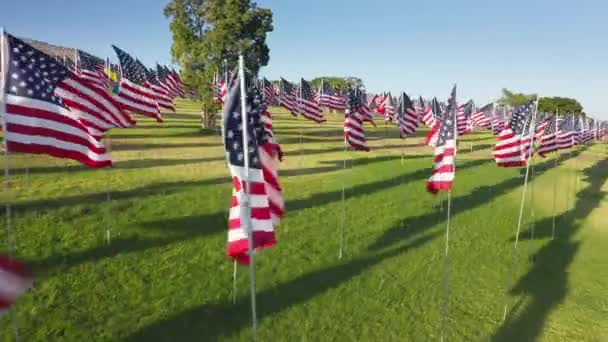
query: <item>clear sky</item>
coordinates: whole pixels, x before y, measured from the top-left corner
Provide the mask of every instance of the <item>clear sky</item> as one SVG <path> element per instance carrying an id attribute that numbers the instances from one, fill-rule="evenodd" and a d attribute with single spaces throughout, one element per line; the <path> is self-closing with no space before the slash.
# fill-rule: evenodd
<path id="1" fill-rule="evenodd" d="M 459 100 L 472 98 L 479 104 L 499 97 L 502 87 L 528 93 L 535 92 L 545 96 L 570 96 L 580 100 L 589 114 L 608 120 L 608 110 L 605 105 L 608 87 L 608 0 L 565 1 L 561 0 L 514 0 L 504 1 L 482 0 L 425 0 L 421 1 L 391 0 L 374 1 L 366 0 L 259 0 L 258 4 L 274 11 L 274 31 L 268 37 L 272 60 L 262 73 L 273 80 L 280 76 L 294 80 L 324 75 L 361 77 L 370 91 L 405 91 L 409 94 L 447 98 L 452 84 L 457 83 Z M 78 47 L 103 57 L 113 54 L 109 44 L 114 43 L 149 64 L 156 62 L 169 63 L 171 38 L 167 19 L 161 14 L 166 1 L 158 0 L 54 1 L 6 0 L 0 10 L 0 23 L 11 33 L 62 45 Z"/>

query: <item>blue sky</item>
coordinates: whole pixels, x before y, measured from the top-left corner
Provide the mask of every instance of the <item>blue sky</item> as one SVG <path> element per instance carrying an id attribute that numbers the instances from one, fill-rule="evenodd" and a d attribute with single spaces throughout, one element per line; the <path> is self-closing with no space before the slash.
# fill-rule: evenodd
<path id="1" fill-rule="evenodd" d="M 458 97 L 462 100 L 472 98 L 479 104 L 499 97 L 502 87 L 524 92 L 536 92 L 544 96 L 571 96 L 580 100 L 588 113 L 600 118 L 608 119 L 605 99 L 608 95 L 608 21 L 606 17 L 608 2 L 602 0 L 570 1 L 554 0 L 530 1 L 432 0 L 411 2 L 402 0 L 371 1 L 367 0 L 258 0 L 259 5 L 273 9 L 275 30 L 268 37 L 272 60 L 261 74 L 274 79 L 280 76 L 294 80 L 324 75 L 362 77 L 369 91 L 405 91 L 410 94 L 446 98 L 453 83 L 458 83 Z M 149 64 L 156 62 L 170 63 L 171 34 L 162 12 L 166 0 L 108 0 L 101 2 L 67 0 L 59 1 L 35 1 L 19 0 L 4 4 L 0 13 L 0 23 L 11 33 L 68 46 L 76 46 L 101 56 L 113 55 L 110 44 L 117 44 Z"/>

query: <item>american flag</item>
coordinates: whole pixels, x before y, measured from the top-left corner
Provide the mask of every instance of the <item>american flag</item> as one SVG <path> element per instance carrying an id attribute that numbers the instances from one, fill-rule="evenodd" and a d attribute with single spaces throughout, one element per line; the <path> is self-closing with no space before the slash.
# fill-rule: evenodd
<path id="1" fill-rule="evenodd" d="M 105 61 L 100 58 L 77 49 L 78 59 L 77 67 L 75 69 L 77 75 L 104 90 L 106 90 L 108 87 L 107 83 L 108 79 L 104 72 L 105 65 Z"/>
<path id="2" fill-rule="evenodd" d="M 145 85 L 154 92 L 155 97 L 159 107 L 175 112 L 175 107 L 172 101 L 172 97 L 169 93 L 161 84 L 159 80 L 155 71 L 151 69 L 147 69 L 139 60 L 137 62 L 144 68 L 146 77 L 146 81 Z"/>
<path id="3" fill-rule="evenodd" d="M 456 84 L 454 86 L 448 101 L 448 105 L 444 114 L 438 121 L 440 128 L 434 152 L 433 169 L 431 177 L 428 179 L 426 187 L 429 192 L 436 194 L 442 190 L 450 191 L 455 177 L 456 135 Z"/>
<path id="4" fill-rule="evenodd" d="M 311 87 L 309 83 L 303 79 L 301 79 L 297 100 L 298 108 L 298 113 L 302 115 L 306 118 L 313 121 L 320 123 L 327 121 L 322 117 L 322 111 L 318 103 L 314 99 L 314 95 Z"/>
<path id="5" fill-rule="evenodd" d="M 264 98 L 265 104 L 268 106 L 274 105 L 276 102 L 277 95 L 275 91 L 275 89 L 271 82 L 269 81 L 265 78 L 264 77 L 261 81 L 261 85 L 262 91 Z"/>
<path id="6" fill-rule="evenodd" d="M 428 127 L 433 127 L 435 121 L 435 117 L 433 114 L 433 107 L 432 103 L 426 106 L 422 98 L 420 98 L 419 101 L 419 117 L 421 122 Z M 437 101 L 435 97 L 432 101 Z"/>
<path id="7" fill-rule="evenodd" d="M 492 116 L 492 130 L 494 135 L 498 135 L 504 129 L 505 125 L 505 116 L 506 109 L 495 108 L 494 112 Z"/>
<path id="8" fill-rule="evenodd" d="M 388 94 L 384 93 L 386 94 L 378 94 L 374 96 L 373 101 L 373 106 L 371 105 L 370 104 L 370 108 L 374 108 L 376 113 L 380 114 L 381 116 L 385 116 L 385 108 L 384 104 L 387 99 Z"/>
<path id="9" fill-rule="evenodd" d="M 545 128 L 549 123 L 550 118 L 544 113 L 537 113 L 536 118 L 535 133 L 535 137 L 534 135 L 535 142 L 537 142 L 541 140 L 544 134 Z"/>
<path id="10" fill-rule="evenodd" d="M 4 315 L 15 302 L 19 296 L 23 294 L 33 286 L 33 278 L 29 270 L 26 265 L 5 255 L 0 255 L 0 316 Z"/>
<path id="11" fill-rule="evenodd" d="M 575 145 L 576 140 L 577 132 L 575 128 L 575 119 L 573 115 L 569 115 L 564 117 L 564 118 L 560 124 L 557 138 L 558 142 L 558 149 L 566 149 L 570 148 Z"/>
<path id="12" fill-rule="evenodd" d="M 557 115 L 553 118 L 550 118 L 545 126 L 543 134 L 539 144 L 538 152 L 541 157 L 545 157 L 547 154 L 558 150 L 557 133 L 558 135 L 557 129 L 559 121 L 559 117 Z"/>
<path id="13" fill-rule="evenodd" d="M 415 108 L 413 103 L 407 94 L 403 92 L 400 99 L 398 115 L 398 125 L 400 132 L 400 137 L 403 139 L 412 134 L 415 133 L 418 127 L 418 114 Z"/>
<path id="14" fill-rule="evenodd" d="M 318 94 L 318 103 L 322 106 L 333 109 L 338 110 L 345 110 L 345 98 L 338 92 L 333 88 L 329 82 L 321 80 L 322 83 Z"/>
<path id="15" fill-rule="evenodd" d="M 185 93 L 183 84 L 181 79 L 178 73 L 173 69 L 172 68 L 169 72 L 168 70 L 167 80 L 171 83 L 173 87 L 176 91 L 179 97 L 184 97 Z"/>
<path id="16" fill-rule="evenodd" d="M 169 73 L 169 69 L 165 67 L 158 64 L 157 63 L 156 71 L 157 77 L 159 81 L 161 86 L 165 89 L 170 96 L 172 100 L 175 98 L 179 96 L 177 89 L 174 89 L 172 83 L 168 81 L 170 80 L 168 79 Z"/>
<path id="17" fill-rule="evenodd" d="M 465 135 L 471 133 L 470 116 L 472 113 L 472 108 L 474 102 L 470 101 L 462 105 L 458 106 L 456 115 L 457 117 L 457 129 L 458 135 Z"/>
<path id="18" fill-rule="evenodd" d="M 229 215 L 227 254 L 243 264 L 249 263 L 248 229 L 252 230 L 253 245 L 255 249 L 271 247 L 276 244 L 274 228 L 279 222 L 284 213 L 284 205 L 282 193 L 278 178 L 277 151 L 269 136 L 265 132 L 261 116 L 266 110 L 261 93 L 254 87 L 247 96 L 247 131 L 249 170 L 245 170 L 245 156 L 239 83 L 237 79 L 230 89 L 224 109 L 224 143 L 228 164 L 233 181 L 233 191 L 232 202 Z M 243 220 L 249 222 L 249 227 L 243 224 Z M 249 212 L 249 217 L 244 216 Z"/>
<path id="19" fill-rule="evenodd" d="M 432 117 L 423 119 L 424 122 L 428 122 L 431 126 L 431 130 L 427 134 L 425 140 L 425 144 L 431 147 L 435 147 L 437 142 L 439 133 L 439 129 L 441 125 L 439 121 L 441 120 L 442 110 L 441 105 L 437 99 L 433 98 L 431 105 L 432 111 L 431 113 Z"/>
<path id="20" fill-rule="evenodd" d="M 606 136 L 608 135 L 608 122 L 604 121 L 602 123 L 598 124 L 598 129 L 597 138 L 598 140 L 602 139 Z"/>
<path id="21" fill-rule="evenodd" d="M 581 130 L 579 134 L 579 138 L 580 144 L 586 144 L 591 141 L 593 140 L 594 136 L 593 130 L 589 128 L 592 127 L 592 123 L 586 118 L 580 118 L 581 124 Z"/>
<path id="22" fill-rule="evenodd" d="M 162 122 L 162 119 L 157 101 L 156 96 L 152 89 L 146 88 L 146 69 L 139 64 L 136 60 L 124 51 L 113 45 L 112 46 L 117 55 L 121 65 L 122 77 L 120 81 L 118 96 L 116 96 L 117 100 L 121 105 L 123 109 L 133 112 L 156 118 L 157 122 Z"/>
<path id="23" fill-rule="evenodd" d="M 361 105 L 359 112 L 362 116 L 362 118 L 363 122 L 367 122 L 371 123 L 374 127 L 377 127 L 373 119 L 372 113 L 368 105 L 367 96 L 366 92 L 360 91 L 360 95 Z"/>
<path id="24" fill-rule="evenodd" d="M 388 93 L 384 98 L 384 100 L 382 104 L 384 112 L 384 118 L 385 124 L 391 122 L 395 121 L 396 109 L 394 100 L 390 93 Z"/>
<path id="25" fill-rule="evenodd" d="M 346 143 L 356 150 L 369 151 L 369 147 L 367 146 L 362 115 L 360 112 L 363 105 L 362 98 L 360 92 L 360 90 L 349 87 L 347 91 L 347 105 L 344 118 L 344 138 Z"/>
<path id="26" fill-rule="evenodd" d="M 490 103 L 476 110 L 472 113 L 471 118 L 472 122 L 479 127 L 491 129 L 492 125 L 492 113 L 494 109 L 494 103 Z"/>
<path id="27" fill-rule="evenodd" d="M 76 160 L 90 167 L 100 167 L 111 166 L 111 162 L 103 145 L 80 120 L 80 111 L 68 109 L 64 101 L 68 94 L 74 94 L 74 98 L 82 99 L 81 94 L 93 94 L 92 98 L 102 91 L 83 80 L 49 56 L 9 34 L 5 34 L 5 42 L 9 46 L 2 46 L 3 51 L 9 51 L 8 56 L 5 85 L 5 110 L 3 118 L 5 134 L 4 138 L 7 151 L 13 152 L 46 154 L 57 157 Z"/>
<path id="28" fill-rule="evenodd" d="M 532 135 L 530 131 L 531 125 L 531 113 L 535 107 L 535 101 L 530 101 L 523 105 L 516 107 L 511 118 L 509 123 L 505 128 L 498 136 L 498 141 L 494 148 L 493 155 L 497 165 L 501 167 L 511 167 L 526 166 L 530 152 Z"/>
<path id="29" fill-rule="evenodd" d="M 295 93 L 295 88 L 292 83 L 282 78 L 280 80 L 278 95 L 279 97 L 279 104 L 291 112 L 292 115 L 297 116 L 298 110 Z"/>

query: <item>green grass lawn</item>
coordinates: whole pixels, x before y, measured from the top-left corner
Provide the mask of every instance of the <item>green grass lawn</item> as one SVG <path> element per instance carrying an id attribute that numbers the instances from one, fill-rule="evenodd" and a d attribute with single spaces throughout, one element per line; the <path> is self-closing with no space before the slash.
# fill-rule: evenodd
<path id="1" fill-rule="evenodd" d="M 12 202 L 12 238 L 16 256 L 32 265 L 36 276 L 35 288 L 19 299 L 16 309 L 0 321 L 1 340 L 13 341 L 17 324 L 21 341 L 247 341 L 251 336 L 247 268 L 239 267 L 237 302 L 232 304 L 232 262 L 225 257 L 226 217 L 232 189 L 218 132 L 201 132 L 195 103 L 180 101 L 177 114 L 167 114 L 164 125 L 139 118 L 138 128 L 114 131 L 110 137 L 115 168 L 94 171 L 65 160 L 18 154 L 9 157 L 11 190 L 1 199 Z M 423 145 L 423 132 L 402 142 L 395 127 L 367 128 L 372 152 L 344 152 L 341 114 L 328 114 L 328 123 L 320 126 L 291 116 L 275 108 L 275 132 L 287 154 L 280 171 L 288 213 L 277 230 L 278 245 L 257 255 L 258 340 L 264 341 L 439 341 L 443 293 L 442 280 L 446 203 L 426 192 L 425 183 L 430 173 L 432 151 Z M 605 146 L 597 144 L 561 154 L 556 169 L 553 158 L 535 160 L 511 284 L 507 282 L 523 182 L 522 169 L 498 169 L 489 155 L 495 139 L 487 133 L 476 133 L 462 138 L 457 158 L 457 174 L 452 198 L 451 277 L 446 333 L 448 341 L 608 341 L 608 228 L 607 219 L 608 163 Z M 343 204 L 345 208 L 345 258 L 337 259 Z M 558 187 L 555 239 L 551 239 L 554 184 Z M 505 300 L 510 310 L 505 322 L 502 318 Z M 346 185 L 346 202 L 342 203 L 342 185 Z M 3 235 L 0 250 L 8 249 Z"/>

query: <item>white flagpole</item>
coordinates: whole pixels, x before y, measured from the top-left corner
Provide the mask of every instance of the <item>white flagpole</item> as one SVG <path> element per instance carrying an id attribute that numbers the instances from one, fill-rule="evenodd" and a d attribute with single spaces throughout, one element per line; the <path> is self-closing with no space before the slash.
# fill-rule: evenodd
<path id="1" fill-rule="evenodd" d="M 522 193 L 522 199 L 521 201 L 517 227 L 516 232 L 514 246 L 510 268 L 508 275 L 508 280 L 506 285 L 505 294 L 505 303 L 503 313 L 503 322 L 506 318 L 508 306 L 508 287 L 511 284 L 513 275 L 517 249 L 522 222 L 523 216 L 524 207 L 530 167 L 530 158 L 534 151 L 533 139 L 535 132 L 535 125 L 536 117 L 538 109 L 538 104 L 539 96 L 537 95 L 535 110 L 531 118 L 531 123 L 529 128 L 530 146 L 530 150 L 526 158 L 527 162 L 524 183 L 524 187 Z"/>
<path id="2" fill-rule="evenodd" d="M 450 267 L 451 265 L 449 257 L 449 246 L 451 209 L 451 188 L 447 192 L 447 217 L 446 222 L 445 245 L 444 263 L 443 282 L 444 291 L 442 311 L 441 328 L 441 341 L 443 342 L 446 338 L 446 332 L 447 316 L 449 300 L 450 276 Z M 456 141 L 454 149 L 457 149 L 457 139 L 458 139 L 456 119 L 456 108 L 452 108 L 448 102 L 448 110 L 454 111 L 454 127 L 453 136 Z M 454 175 L 456 170 L 456 156 L 457 150 L 454 152 Z M 456 103 L 456 99 L 454 98 L 454 104 Z"/>
<path id="3" fill-rule="evenodd" d="M 241 205 L 242 209 L 242 224 L 247 232 L 248 236 L 250 263 L 249 267 L 250 273 L 250 290 L 252 318 L 252 329 L 254 341 L 256 337 L 257 325 L 256 290 L 255 252 L 253 241 L 253 229 L 250 212 L 249 183 L 249 148 L 248 125 L 248 119 L 246 103 L 246 91 L 244 65 L 244 60 L 243 55 L 239 55 L 239 75 L 240 85 L 241 107 L 242 133 L 244 160 L 244 169 L 245 171 L 243 183 L 243 190 L 244 192 L 243 201 Z"/>
<path id="4" fill-rule="evenodd" d="M 341 199 L 342 203 L 341 224 L 340 232 L 339 255 L 339 259 L 342 259 L 343 255 L 344 246 L 345 238 L 345 224 L 346 214 L 345 191 L 345 174 L 342 178 L 342 194 Z M 346 171 L 346 165 L 347 143 L 345 139 L 344 144 L 343 167 L 343 173 L 347 172 Z M 350 113 L 347 115 L 351 115 Z"/>
<path id="5" fill-rule="evenodd" d="M 7 200 L 5 204 L 5 208 L 7 231 L 7 253 L 9 257 L 13 257 L 13 243 L 11 215 L 10 184 L 9 159 L 9 152 L 6 140 L 6 95 L 5 87 L 8 62 L 8 44 L 5 38 L 5 32 L 4 27 L 0 27 L 0 110 L 0 118 L 4 132 L 5 133 L 3 142 L 4 146 L 4 165 L 5 189 L 7 196 Z M 18 318 L 16 312 L 16 303 L 11 309 L 14 313 L 13 322 L 14 320 L 15 336 L 15 340 L 19 342 L 19 329 Z"/>
<path id="6" fill-rule="evenodd" d="M 111 193 L 108 189 L 107 194 L 108 215 L 106 225 L 107 223 L 106 236 L 108 246 L 110 244 L 111 228 L 111 217 L 112 217 L 110 213 L 111 205 Z M 107 139 L 107 151 L 111 161 L 111 153 L 112 149 L 111 138 L 108 134 Z"/>
<path id="7" fill-rule="evenodd" d="M 298 98 L 296 102 L 297 107 L 298 119 L 302 116 L 301 110 L 302 106 L 301 101 L 302 103 L 302 77 L 300 80 L 299 90 L 299 94 Z M 299 135 L 299 146 L 298 163 L 300 167 L 301 165 L 302 151 L 302 142 L 303 130 L 302 126 L 300 126 Z"/>
<path id="8" fill-rule="evenodd" d="M 556 209 L 556 202 L 557 184 L 557 180 L 556 180 L 552 183 L 554 183 L 554 187 L 553 192 L 554 196 L 553 203 L 552 228 L 552 233 L 551 237 L 552 241 L 555 237 L 555 233 Z M 557 108 L 557 110 L 555 118 L 555 137 L 554 137 L 556 145 L 557 145 L 558 139 L 558 132 L 559 112 L 559 108 Z M 554 170 L 558 169 L 557 168 L 559 155 L 559 150 L 560 149 L 556 150 L 556 154 L 554 157 Z"/>

